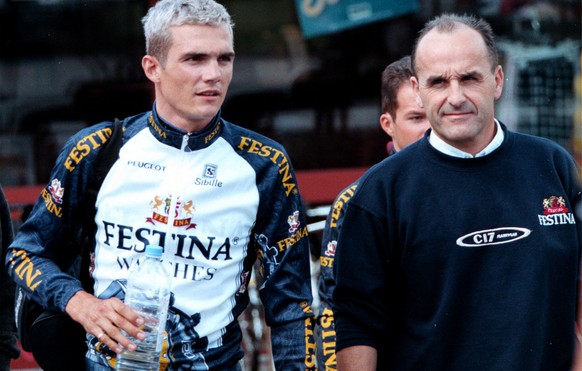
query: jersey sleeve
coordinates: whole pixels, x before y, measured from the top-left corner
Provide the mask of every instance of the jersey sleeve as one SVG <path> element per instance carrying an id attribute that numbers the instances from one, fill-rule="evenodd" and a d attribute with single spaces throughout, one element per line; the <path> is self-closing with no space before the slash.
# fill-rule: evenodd
<path id="1" fill-rule="evenodd" d="M 22 287 L 29 296 L 44 307 L 63 311 L 68 301 L 82 286 L 79 280 L 66 272 L 72 265 L 79 252 L 78 247 L 69 244 L 78 226 L 77 222 L 82 218 L 83 211 L 78 208 L 81 195 L 86 184 L 89 165 L 101 146 L 107 141 L 112 132 L 110 124 L 103 123 L 82 130 L 69 139 L 59 154 L 55 165 L 50 174 L 50 181 L 42 190 L 27 220 L 23 223 L 8 250 L 6 261 L 8 273 L 17 284 Z"/>
<path id="2" fill-rule="evenodd" d="M 311 307 L 312 300 L 310 266 L 310 255 L 307 226 L 302 203 L 293 169 L 283 148 L 270 144 L 270 151 L 277 153 L 271 157 L 271 162 L 266 162 L 266 168 L 259 169 L 259 190 L 261 197 L 256 226 L 253 231 L 253 238 L 259 261 L 258 279 L 260 287 L 259 293 L 265 309 L 266 324 L 271 327 L 271 340 L 274 362 L 277 370 L 304 370 L 315 369 L 315 345 L 313 333 L 314 316 Z"/>
<path id="3" fill-rule="evenodd" d="M 320 300 L 320 306 L 318 312 L 315 330 L 317 346 L 317 354 L 318 364 L 326 368 L 331 367 L 335 369 L 336 365 L 335 349 L 336 339 L 334 316 L 332 308 L 332 294 L 335 287 L 335 281 L 333 273 L 333 265 L 337 247 L 337 242 L 342 225 L 348 201 L 354 193 L 357 186 L 357 182 L 347 187 L 337 196 L 327 217 L 322 239 L 320 259 L 320 275 L 318 281 L 318 289 Z"/>

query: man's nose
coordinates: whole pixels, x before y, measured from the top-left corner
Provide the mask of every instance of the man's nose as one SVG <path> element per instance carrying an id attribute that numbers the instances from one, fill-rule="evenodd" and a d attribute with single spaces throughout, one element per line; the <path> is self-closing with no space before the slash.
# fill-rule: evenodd
<path id="1" fill-rule="evenodd" d="M 448 103 L 455 107 L 461 106 L 464 103 L 466 99 L 464 94 L 464 90 L 460 83 L 458 81 L 454 80 L 449 84 L 448 93 Z"/>
<path id="2" fill-rule="evenodd" d="M 210 60 L 205 67 L 203 76 L 206 81 L 217 81 L 220 79 L 221 75 L 221 70 L 218 61 L 212 60 Z"/>

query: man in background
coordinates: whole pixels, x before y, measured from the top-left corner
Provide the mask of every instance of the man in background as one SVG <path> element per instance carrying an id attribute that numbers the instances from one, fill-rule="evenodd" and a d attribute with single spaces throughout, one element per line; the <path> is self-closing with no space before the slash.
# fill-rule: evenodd
<path id="1" fill-rule="evenodd" d="M 382 130 L 390 136 L 391 140 L 387 144 L 387 154 L 391 155 L 421 138 L 429 126 L 424 110 L 416 102 L 416 97 L 409 80 L 413 76 L 410 56 L 406 56 L 386 66 L 382 74 L 381 81 L 381 105 L 382 113 L 379 119 Z M 320 261 L 319 292 L 321 303 L 316 328 L 318 365 L 320 370 L 336 369 L 336 361 L 335 346 L 336 340 L 332 304 L 332 293 L 336 283 L 333 274 L 333 263 L 336 250 L 338 236 L 342 226 L 344 214 L 349 200 L 357 188 L 358 179 L 342 191 L 332 204 L 332 208 L 327 218 L 323 234 Z"/>

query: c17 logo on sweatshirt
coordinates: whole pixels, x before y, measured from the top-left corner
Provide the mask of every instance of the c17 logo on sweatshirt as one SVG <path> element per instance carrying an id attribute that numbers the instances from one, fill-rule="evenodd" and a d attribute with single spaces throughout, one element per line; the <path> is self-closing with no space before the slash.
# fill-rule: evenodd
<path id="1" fill-rule="evenodd" d="M 574 214 L 566 207 L 566 203 L 563 197 L 553 195 L 543 200 L 543 215 L 538 215 L 539 223 L 543 226 L 547 226 L 569 224 L 576 224 Z"/>
<path id="2" fill-rule="evenodd" d="M 498 228 L 473 232 L 463 236 L 457 239 L 456 243 L 458 246 L 469 247 L 496 245 L 510 243 L 527 237 L 531 234 L 531 230 L 525 228 L 515 227 L 501 227 L 503 228 Z"/>

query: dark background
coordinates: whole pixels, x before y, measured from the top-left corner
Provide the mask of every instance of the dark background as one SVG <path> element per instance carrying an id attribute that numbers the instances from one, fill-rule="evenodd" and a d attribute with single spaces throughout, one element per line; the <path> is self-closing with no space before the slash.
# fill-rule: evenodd
<path id="1" fill-rule="evenodd" d="M 560 143 L 577 156 L 582 149 L 579 116 L 580 95 L 576 95 L 575 86 L 579 84 L 581 20 L 581 1 L 514 1 L 422 0 L 416 13 L 377 22 L 329 35 L 306 39 L 302 36 L 293 0 L 221 0 L 235 20 L 235 73 L 223 112 L 225 119 L 272 137 L 285 145 L 297 170 L 369 166 L 384 158 L 387 138 L 378 125 L 380 73 L 387 64 L 409 53 L 416 34 L 426 20 L 442 12 L 474 13 L 491 21 L 500 42 L 505 73 L 508 80 L 497 115 L 513 129 L 547 137 Z M 149 5 L 147 1 L 137 0 L 102 1 L 42 0 L 36 1 L 0 0 L 0 184 L 19 185 L 45 183 L 60 148 L 68 137 L 80 128 L 100 121 L 126 117 L 151 108 L 152 90 L 140 67 L 144 44 L 140 20 Z"/>

